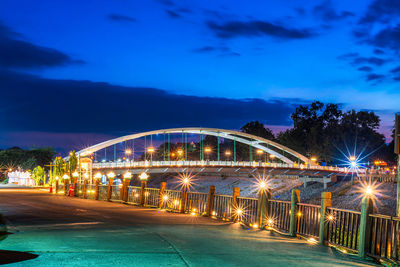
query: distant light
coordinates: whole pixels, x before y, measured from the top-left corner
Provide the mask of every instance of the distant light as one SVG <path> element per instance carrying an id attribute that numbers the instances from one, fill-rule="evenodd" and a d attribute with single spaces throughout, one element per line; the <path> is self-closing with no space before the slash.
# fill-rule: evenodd
<path id="1" fill-rule="evenodd" d="M 243 210 L 239 208 L 236 210 L 236 214 L 239 215 L 241 215 L 243 212 Z"/>
<path id="2" fill-rule="evenodd" d="M 209 147 L 205 147 L 204 150 L 204 152 L 208 153 L 212 152 L 212 149 Z"/>
<path id="3" fill-rule="evenodd" d="M 168 199 L 168 195 L 164 195 L 163 198 L 164 201 L 167 201 Z"/>
<path id="4" fill-rule="evenodd" d="M 99 172 L 97 172 L 94 177 L 96 179 L 101 179 L 102 178 L 102 174 Z"/>
<path id="5" fill-rule="evenodd" d="M 182 149 L 178 149 L 177 151 L 178 155 L 182 155 L 183 154 L 183 150 Z"/>
<path id="6" fill-rule="evenodd" d="M 369 196 L 372 196 L 374 192 L 373 188 L 371 187 L 373 186 L 368 185 L 365 190 L 365 194 Z"/>
<path id="7" fill-rule="evenodd" d="M 126 149 L 125 152 L 126 155 L 130 155 L 132 152 L 132 150 L 128 149 Z"/>
<path id="8" fill-rule="evenodd" d="M 317 160 L 317 158 L 316 157 L 313 157 L 312 156 L 311 161 L 316 162 Z"/>
<path id="9" fill-rule="evenodd" d="M 54 178 L 57 180 L 59 180 L 59 177 L 57 176 Z"/>
<path id="10" fill-rule="evenodd" d="M 351 164 L 350 162 L 351 167 L 355 168 L 356 166 L 357 168 L 357 163 L 355 161 L 351 161 Z"/>
<path id="11" fill-rule="evenodd" d="M 65 174 L 63 176 L 64 181 L 65 180 L 66 180 L 70 178 L 69 175 Z"/>
<path id="12" fill-rule="evenodd" d="M 153 147 L 148 147 L 147 150 L 147 152 L 151 153 L 155 152 L 155 148 Z"/>
<path id="13" fill-rule="evenodd" d="M 115 176 L 116 176 L 114 172 L 113 173 L 112 171 L 108 173 L 107 176 L 107 177 L 111 179 L 115 178 Z"/>
<path id="14" fill-rule="evenodd" d="M 350 161 L 355 161 L 356 159 L 356 157 L 355 156 L 351 156 L 349 157 Z"/>
<path id="15" fill-rule="evenodd" d="M 263 154 L 265 152 L 263 150 L 259 149 L 255 152 L 258 154 Z"/>
<path id="16" fill-rule="evenodd" d="M 274 159 L 276 156 L 274 154 L 270 154 L 269 158 L 270 157 L 272 159 Z"/>
<path id="17" fill-rule="evenodd" d="M 329 221 L 333 221 L 334 220 L 334 216 L 330 214 L 330 216 L 329 214 L 327 218 Z"/>
<path id="18" fill-rule="evenodd" d="M 72 175 L 72 176 L 76 178 L 77 177 L 79 176 L 78 172 L 75 171 Z"/>
<path id="19" fill-rule="evenodd" d="M 267 183 L 265 181 L 261 181 L 259 185 L 260 189 L 265 190 L 267 187 Z"/>
<path id="20" fill-rule="evenodd" d="M 228 156 L 232 155 L 231 154 L 231 151 L 227 150 L 226 152 L 225 150 L 225 155 Z"/>

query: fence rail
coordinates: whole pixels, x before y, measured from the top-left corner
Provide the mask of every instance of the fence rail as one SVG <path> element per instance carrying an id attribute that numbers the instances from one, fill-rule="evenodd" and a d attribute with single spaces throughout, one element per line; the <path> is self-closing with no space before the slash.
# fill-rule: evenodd
<path id="1" fill-rule="evenodd" d="M 174 211 L 180 211 L 181 199 L 182 193 L 181 191 L 173 190 L 166 190 L 164 191 L 163 204 L 162 208 Z"/>
<path id="2" fill-rule="evenodd" d="M 144 193 L 144 205 L 151 207 L 158 207 L 159 201 L 160 189 L 149 188 L 145 188 Z"/>
<path id="3" fill-rule="evenodd" d="M 243 211 L 240 220 L 245 223 L 249 225 L 253 225 L 257 224 L 257 217 L 258 203 L 258 199 L 254 198 L 237 197 L 237 202 L 238 207 L 242 209 Z"/>
<path id="4" fill-rule="evenodd" d="M 189 212 L 201 214 L 204 214 L 206 211 L 208 194 L 207 193 L 189 192 L 188 191 L 187 198 L 186 207 L 186 211 Z"/>
<path id="5" fill-rule="evenodd" d="M 121 199 L 120 192 L 121 194 L 121 186 L 119 185 L 112 185 L 111 200 L 116 201 L 120 201 Z"/>
<path id="6" fill-rule="evenodd" d="M 325 219 L 328 225 L 328 240 L 330 244 L 336 245 L 350 249 L 356 251 L 358 250 L 359 235 L 360 225 L 360 220 L 361 214 L 360 212 L 341 209 L 333 208 L 328 208 L 327 216 Z"/>
<path id="7" fill-rule="evenodd" d="M 218 218 L 225 219 L 232 219 L 232 210 L 233 198 L 232 196 L 222 195 L 214 195 L 212 215 Z"/>
<path id="8" fill-rule="evenodd" d="M 135 204 L 140 204 L 140 196 L 141 188 L 139 187 L 133 186 L 129 186 L 128 189 L 128 197 L 127 202 Z"/>
<path id="9" fill-rule="evenodd" d="M 297 233 L 303 235 L 311 237 L 318 238 L 319 236 L 320 216 L 321 206 L 317 205 L 306 204 L 302 203 L 298 203 L 298 213 L 296 217 L 297 219 Z"/>
<path id="10" fill-rule="evenodd" d="M 287 201 L 274 200 L 270 200 L 269 204 L 268 217 L 266 223 L 267 226 L 278 229 L 279 230 L 284 232 L 288 232 L 289 231 L 290 223 L 290 216 L 291 202 Z"/>
<path id="11" fill-rule="evenodd" d="M 88 184 L 86 190 L 86 198 L 91 199 L 95 199 L 95 195 L 96 185 L 94 184 Z"/>
<path id="12" fill-rule="evenodd" d="M 368 255 L 379 258 L 383 258 L 388 259 L 395 261 L 399 261 L 400 257 L 400 218 L 396 218 L 388 216 L 373 214 L 368 217 L 371 221 L 370 233 L 370 248 L 368 252 Z"/>
<path id="13" fill-rule="evenodd" d="M 107 200 L 107 194 L 108 186 L 106 185 L 99 185 L 99 200 Z"/>

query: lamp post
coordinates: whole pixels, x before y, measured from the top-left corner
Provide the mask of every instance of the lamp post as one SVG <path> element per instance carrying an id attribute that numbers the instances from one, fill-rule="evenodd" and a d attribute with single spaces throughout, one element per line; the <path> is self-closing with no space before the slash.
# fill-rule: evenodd
<path id="1" fill-rule="evenodd" d="M 209 147 L 205 147 L 204 149 L 204 153 L 205 152 L 207 156 L 207 160 L 209 160 L 209 155 L 212 151 L 213 150 Z"/>
<path id="2" fill-rule="evenodd" d="M 152 162 L 152 158 L 153 154 L 155 151 L 154 147 L 149 147 L 148 146 L 147 151 L 150 155 L 150 162 Z"/>
<path id="3" fill-rule="evenodd" d="M 264 152 L 262 149 L 257 149 L 256 153 L 258 153 L 256 154 L 260 156 L 260 159 L 262 159 L 262 154 L 263 156 Z"/>

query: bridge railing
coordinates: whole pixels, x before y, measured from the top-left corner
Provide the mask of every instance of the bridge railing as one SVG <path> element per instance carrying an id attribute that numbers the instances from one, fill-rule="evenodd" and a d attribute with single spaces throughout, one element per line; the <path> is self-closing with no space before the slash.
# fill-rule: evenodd
<path id="1" fill-rule="evenodd" d="M 142 204 L 149 207 L 157 207 L 171 211 L 205 215 L 227 221 L 241 222 L 251 227 L 274 229 L 278 231 L 292 235 L 297 235 L 334 246 L 344 248 L 350 251 L 361 253 L 377 258 L 394 261 L 400 264 L 400 218 L 376 214 L 371 214 L 331 207 L 327 206 L 321 219 L 321 205 L 314 205 L 305 203 L 267 199 L 265 204 L 260 206 L 259 199 L 237 196 L 234 189 L 233 195 L 222 195 L 214 194 L 212 190 L 208 193 L 189 192 L 185 194 L 179 190 L 148 188 L 141 195 L 141 188 L 133 186 L 122 187 L 118 185 L 89 185 L 77 184 L 77 197 L 91 198 L 89 192 L 98 190 L 97 199 L 107 199 L 107 194 L 111 193 L 111 201 L 121 201 L 121 192 L 127 192 L 128 196 L 125 202 L 138 205 Z M 320 240 L 322 232 L 324 240 Z M 364 221 L 364 228 L 360 227 Z M 362 237 L 365 242 L 360 242 Z M 291 214 L 294 209 L 295 213 Z M 86 192 L 82 191 L 86 188 Z"/>
<path id="2" fill-rule="evenodd" d="M 320 170 L 328 171 L 341 172 L 347 172 L 351 169 L 340 167 L 311 165 L 296 164 L 274 163 L 259 161 L 210 161 L 206 160 L 200 161 L 138 161 L 126 160 L 128 161 L 112 162 L 96 162 L 91 166 L 95 169 L 108 168 L 136 168 L 159 167 L 255 167 L 253 168 L 261 167 L 284 168 Z M 358 170 L 359 173 L 363 173 L 366 171 L 362 169 Z"/>

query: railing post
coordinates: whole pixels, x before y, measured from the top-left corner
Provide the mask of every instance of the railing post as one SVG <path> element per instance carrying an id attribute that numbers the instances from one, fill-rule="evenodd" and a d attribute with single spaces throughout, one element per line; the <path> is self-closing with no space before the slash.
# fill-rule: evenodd
<path id="1" fill-rule="evenodd" d="M 371 221 L 369 217 L 369 214 L 373 213 L 374 207 L 373 199 L 368 196 L 365 196 L 362 201 L 361 210 L 360 225 L 359 234 L 358 255 L 360 257 L 364 259 L 368 250 L 369 252 L 370 246 Z"/>
<path id="2" fill-rule="evenodd" d="M 141 184 L 140 199 L 140 205 L 143 206 L 144 206 L 145 200 L 145 190 L 147 186 L 147 181 L 145 180 L 141 180 Z"/>
<path id="3" fill-rule="evenodd" d="M 160 210 L 163 206 L 164 201 L 164 197 L 166 186 L 166 182 L 161 182 L 160 187 L 159 196 L 159 200 L 158 207 Z"/>
<path id="4" fill-rule="evenodd" d="M 55 184 L 55 194 L 58 194 L 58 189 L 59 181 L 60 180 L 56 179 Z"/>
<path id="5" fill-rule="evenodd" d="M 210 185 L 207 199 L 206 214 L 208 216 L 212 215 L 213 206 L 214 198 L 216 187 L 214 185 Z"/>
<path id="6" fill-rule="evenodd" d="M 107 201 L 110 201 L 111 200 L 112 192 L 113 179 L 111 178 L 109 178 L 108 183 L 109 181 L 107 191 Z"/>
<path id="7" fill-rule="evenodd" d="M 233 190 L 232 209 L 235 214 L 235 210 L 238 209 L 238 202 L 237 198 L 240 197 L 240 188 L 238 187 L 233 187 Z M 236 216 L 235 222 L 236 221 L 238 221 L 238 217 L 240 216 Z"/>
<path id="8" fill-rule="evenodd" d="M 95 192 L 94 199 L 97 200 L 99 199 L 99 187 L 100 181 L 99 179 L 95 179 Z"/>
<path id="9" fill-rule="evenodd" d="M 185 213 L 186 209 L 187 202 L 187 198 L 189 187 L 190 186 L 185 186 L 181 195 L 181 200 L 180 204 L 181 202 L 180 211 L 181 213 Z"/>
<path id="10" fill-rule="evenodd" d="M 87 194 L 87 182 L 89 181 L 85 180 L 84 179 L 83 189 L 83 193 L 82 198 L 85 199 Z"/>
<path id="11" fill-rule="evenodd" d="M 124 178 L 122 182 L 122 187 L 120 193 L 120 198 L 122 202 L 127 202 L 128 196 L 128 189 L 130 182 L 130 178 Z"/>
<path id="12" fill-rule="evenodd" d="M 328 240 L 328 231 L 327 208 L 332 206 L 331 205 L 332 201 L 332 196 L 331 192 L 322 192 L 321 195 L 321 205 L 320 216 L 319 237 L 319 244 L 324 245 Z"/>
<path id="13" fill-rule="evenodd" d="M 74 189 L 70 191 L 72 192 L 71 197 L 75 197 L 76 196 L 77 184 L 78 178 L 76 177 L 75 176 L 72 184 L 73 188 Z"/>
<path id="14" fill-rule="evenodd" d="M 64 180 L 64 195 L 67 195 L 68 194 L 67 189 L 68 181 L 66 180 Z"/>
<path id="15" fill-rule="evenodd" d="M 293 237 L 297 236 L 296 235 L 297 225 L 297 215 L 298 207 L 297 205 L 300 201 L 300 192 L 298 189 L 294 189 L 293 191 L 292 189 L 291 201 L 291 205 L 290 222 L 289 235 Z"/>
<path id="16" fill-rule="evenodd" d="M 261 190 L 259 194 L 258 202 L 257 215 L 257 223 L 259 228 L 263 230 L 264 226 L 265 218 L 267 217 L 269 201 L 271 197 L 271 195 L 269 191 L 267 190 Z"/>

